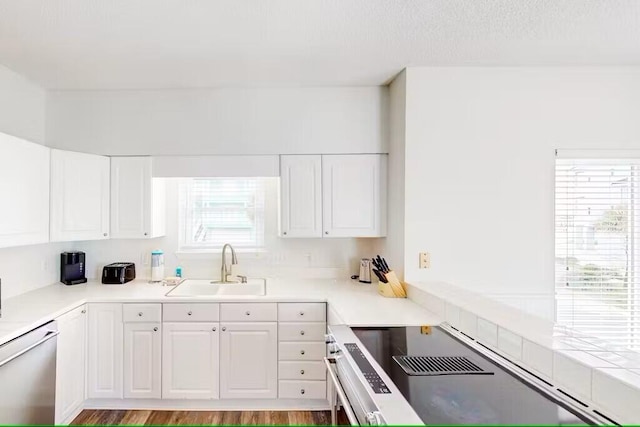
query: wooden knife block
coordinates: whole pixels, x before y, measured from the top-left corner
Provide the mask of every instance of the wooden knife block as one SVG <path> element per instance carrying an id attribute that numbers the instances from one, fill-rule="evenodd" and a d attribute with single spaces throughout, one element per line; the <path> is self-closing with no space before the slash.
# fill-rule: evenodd
<path id="1" fill-rule="evenodd" d="M 383 273 L 388 282 L 389 283 L 378 282 L 378 293 L 384 297 L 395 298 L 406 298 L 406 290 L 404 284 L 400 282 L 396 275 L 392 270 L 387 273 Z"/>

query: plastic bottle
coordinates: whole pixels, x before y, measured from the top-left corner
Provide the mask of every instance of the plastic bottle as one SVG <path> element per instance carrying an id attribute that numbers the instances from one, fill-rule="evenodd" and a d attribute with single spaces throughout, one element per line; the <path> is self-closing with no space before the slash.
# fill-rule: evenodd
<path id="1" fill-rule="evenodd" d="M 175 270 L 175 276 L 181 278 L 182 276 L 182 267 L 178 266 L 177 266 Z"/>
<path id="2" fill-rule="evenodd" d="M 161 282 L 164 278 L 164 256 L 162 250 L 153 250 L 151 256 L 151 282 Z"/>

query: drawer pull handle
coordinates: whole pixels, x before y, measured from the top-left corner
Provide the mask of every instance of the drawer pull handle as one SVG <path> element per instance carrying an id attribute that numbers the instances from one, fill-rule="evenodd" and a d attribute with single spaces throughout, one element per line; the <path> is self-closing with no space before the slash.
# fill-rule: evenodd
<path id="1" fill-rule="evenodd" d="M 246 311 L 245 315 L 246 314 L 248 317 L 250 315 L 250 311 Z"/>
<path id="2" fill-rule="evenodd" d="M 190 311 L 187 313 L 189 317 L 190 316 L 192 315 L 192 311 Z"/>
<path id="3" fill-rule="evenodd" d="M 300 333 L 300 335 L 305 335 L 305 331 L 303 330 L 301 330 Z"/>
<path id="4" fill-rule="evenodd" d="M 215 327 L 213 327 L 212 330 L 213 331 L 215 332 L 217 328 Z"/>
<path id="5" fill-rule="evenodd" d="M 300 373 L 302 375 L 304 375 L 305 371 L 303 370 L 301 370 Z"/>
<path id="6" fill-rule="evenodd" d="M 305 353 L 305 350 L 301 350 L 300 353 L 302 355 L 306 354 Z"/>
<path id="7" fill-rule="evenodd" d="M 143 315 L 143 312 L 139 312 L 138 315 L 140 317 L 144 316 Z"/>
<path id="8" fill-rule="evenodd" d="M 153 330 L 154 332 L 158 331 L 158 327 L 154 327 Z"/>
<path id="9" fill-rule="evenodd" d="M 303 394 L 301 395 L 305 394 L 305 389 L 301 389 L 300 392 L 300 394 Z"/>
<path id="10" fill-rule="evenodd" d="M 222 327 L 222 331 L 226 331 L 226 327 Z"/>

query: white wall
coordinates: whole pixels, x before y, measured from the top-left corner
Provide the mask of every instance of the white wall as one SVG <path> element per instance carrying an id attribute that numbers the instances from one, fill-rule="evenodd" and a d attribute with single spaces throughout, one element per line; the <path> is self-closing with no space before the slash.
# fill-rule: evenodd
<path id="1" fill-rule="evenodd" d="M 406 74 L 404 70 L 394 79 L 389 88 L 389 145 L 388 168 L 388 209 L 387 216 L 388 220 L 387 231 L 387 237 L 381 240 L 381 246 L 376 252 L 383 254 L 401 280 L 404 276 L 405 250 L 405 157 L 406 101 Z"/>
<path id="2" fill-rule="evenodd" d="M 18 137 L 37 143 L 43 144 L 45 139 L 45 90 L 35 85 L 20 75 L 5 67 L 0 64 L 0 131 Z"/>
<path id="3" fill-rule="evenodd" d="M 318 88 L 239 89 L 124 91 L 54 91 L 49 93 L 47 108 L 47 145 L 58 148 L 111 155 L 293 154 L 326 153 L 371 153 L 386 152 L 386 127 L 387 89 L 382 87 L 346 87 Z"/>
<path id="4" fill-rule="evenodd" d="M 552 293 L 554 284 L 554 148 L 592 149 L 640 149 L 640 68 L 459 68 L 411 68 L 407 70 L 406 141 L 405 247 L 407 262 L 405 276 L 410 281 L 446 281 L 472 290 L 491 293 Z M 418 270 L 417 253 L 428 250 L 432 255 L 432 269 Z"/>
<path id="5" fill-rule="evenodd" d="M 345 278 L 358 273 L 359 258 L 372 256 L 375 244 L 378 239 L 282 239 L 277 237 L 278 229 L 278 179 L 272 177 L 266 185 L 265 212 L 265 246 L 264 251 L 257 253 L 238 252 L 240 270 L 252 277 L 340 277 Z M 167 276 L 174 274 L 177 264 L 183 268 L 184 277 L 199 278 L 217 278 L 220 274 L 221 258 L 220 253 L 200 255 L 190 255 L 178 254 L 178 179 L 167 179 L 167 237 L 147 240 L 112 240 L 75 243 L 76 249 L 85 251 L 87 255 L 87 277 L 99 278 L 104 265 L 114 262 L 125 261 L 136 262 L 137 277 L 146 278 L 150 277 L 150 268 L 148 264 L 151 250 L 162 249 L 165 254 L 165 272 Z"/>

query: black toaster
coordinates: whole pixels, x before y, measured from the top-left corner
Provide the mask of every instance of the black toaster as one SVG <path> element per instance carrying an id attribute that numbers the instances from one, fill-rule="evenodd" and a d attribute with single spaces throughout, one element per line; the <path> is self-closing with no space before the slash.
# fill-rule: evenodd
<path id="1" fill-rule="evenodd" d="M 128 282 L 134 280 L 136 276 L 135 271 L 135 264 L 127 262 L 120 262 L 107 265 L 103 267 L 102 278 L 102 284 L 123 284 Z"/>

